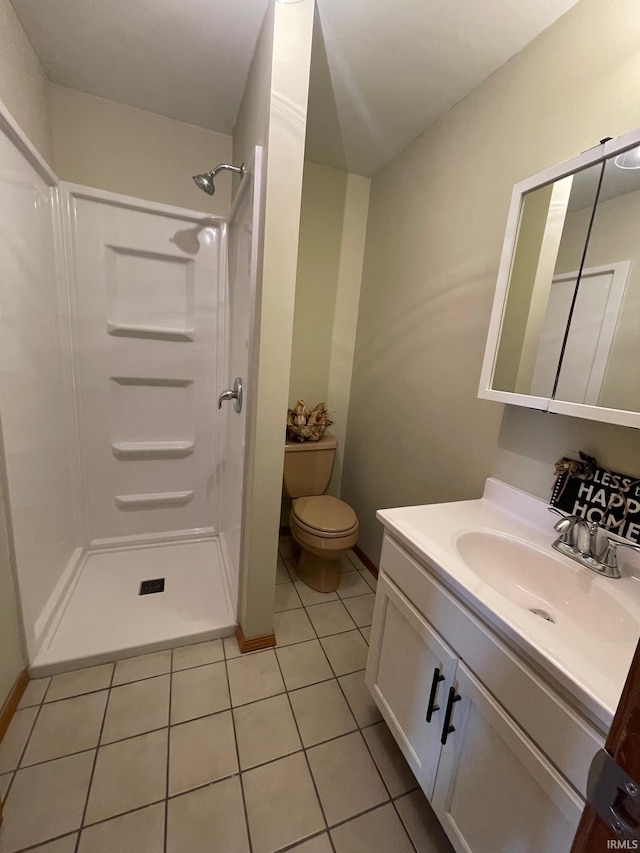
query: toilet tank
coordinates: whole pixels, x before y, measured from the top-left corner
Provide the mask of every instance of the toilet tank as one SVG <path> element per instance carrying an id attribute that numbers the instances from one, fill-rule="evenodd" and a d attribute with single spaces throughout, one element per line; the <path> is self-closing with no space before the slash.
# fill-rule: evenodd
<path id="1" fill-rule="evenodd" d="M 283 482 L 285 495 L 292 498 L 324 494 L 329 485 L 337 446 L 337 440 L 334 436 L 326 435 L 318 441 L 311 441 L 303 442 L 287 441 L 285 445 L 285 452 Z"/>

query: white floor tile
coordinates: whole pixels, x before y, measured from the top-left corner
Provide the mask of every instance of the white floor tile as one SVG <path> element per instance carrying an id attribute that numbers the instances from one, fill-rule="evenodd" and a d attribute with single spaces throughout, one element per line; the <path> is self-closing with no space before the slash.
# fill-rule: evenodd
<path id="1" fill-rule="evenodd" d="M 173 649 L 173 671 L 177 671 L 202 665 L 217 662 L 224 660 L 224 651 L 222 639 L 215 640 L 181 647 Z"/>
<path id="2" fill-rule="evenodd" d="M 273 649 L 260 652 L 233 659 L 227 663 L 232 702 L 234 707 L 284 692 L 284 685 Z"/>
<path id="3" fill-rule="evenodd" d="M 172 680 L 171 711 L 170 715 L 171 725 L 199 717 L 209 715 L 230 707 L 230 702 L 226 671 L 224 662 L 220 662 L 173 673 Z"/>
<path id="4" fill-rule="evenodd" d="M 75 853 L 78 833 L 74 833 L 55 840 L 30 849 L 30 853 Z"/>
<path id="5" fill-rule="evenodd" d="M 393 853 L 413 853 L 413 847 L 402 824 L 395 810 L 391 804 L 387 804 L 352 820 L 332 830 L 331 834 L 337 853 L 372 853 L 372 851 L 393 851 Z"/>
<path id="6" fill-rule="evenodd" d="M 361 670 L 341 677 L 338 680 L 344 692 L 350 707 L 360 727 L 364 727 L 380 721 L 382 717 L 365 683 L 365 671 Z"/>
<path id="7" fill-rule="evenodd" d="M 34 679 L 29 681 L 18 706 L 18 710 L 40 704 L 43 699 L 50 682 L 51 678 Z"/>
<path id="8" fill-rule="evenodd" d="M 85 668 L 63 673 L 53 677 L 45 698 L 46 703 L 104 689 L 110 687 L 114 666 L 111 662 L 103 665 Z"/>
<path id="9" fill-rule="evenodd" d="M 220 713 L 171 727 L 170 733 L 169 772 L 169 795 L 172 796 L 237 773 L 238 766 L 231 711 L 224 711 Z"/>
<path id="10" fill-rule="evenodd" d="M 244 788 L 248 819 L 254 853 L 270 853 L 322 830 L 325 825 L 309 771 L 302 752 L 286 757 L 246 772 L 243 777 Z"/>
<path id="11" fill-rule="evenodd" d="M 291 690 L 331 678 L 333 674 L 318 639 L 307 642 L 276 649 L 278 659 L 287 689 Z"/>
<path id="12" fill-rule="evenodd" d="M 235 708 L 234 715 L 240 763 L 243 770 L 288 754 L 300 750 L 302 746 L 287 696 L 283 694 Z"/>
<path id="13" fill-rule="evenodd" d="M 364 595 L 370 592 L 370 587 L 361 575 L 357 572 L 350 572 L 352 573 L 343 574 L 337 592 L 339 597 L 343 599 L 354 596 Z"/>
<path id="14" fill-rule="evenodd" d="M 356 728 L 356 722 L 336 680 L 331 680 L 293 691 L 289 695 L 296 719 L 304 745 L 307 747 L 352 731 Z"/>
<path id="15" fill-rule="evenodd" d="M 130 737 L 167 726 L 169 720 L 170 676 L 167 674 L 126 684 L 112 689 L 109 697 L 101 740 L 103 744 Z"/>
<path id="16" fill-rule="evenodd" d="M 284 611 L 274 614 L 274 631 L 278 647 L 289 645 L 295 643 L 307 641 L 315 638 L 315 631 L 305 609 L 304 608 Z"/>
<path id="17" fill-rule="evenodd" d="M 361 596 L 352 597 L 345 599 L 344 603 L 355 623 L 359 627 L 371 626 L 373 613 L 375 602 L 375 596 L 372 592 Z"/>
<path id="18" fill-rule="evenodd" d="M 168 673 L 171 669 L 171 649 L 133 657 L 117 661 L 112 684 L 115 686 Z"/>
<path id="19" fill-rule="evenodd" d="M 0 853 L 10 853 L 79 829 L 94 760 L 94 752 L 90 751 L 33 766 L 17 772 L 4 809 L 4 821 L 0 833 Z"/>
<path id="20" fill-rule="evenodd" d="M 43 705 L 33 730 L 21 766 L 30 765 L 89 749 L 95 748 L 98 744 L 107 699 L 108 691 L 101 691 Z"/>
<path id="21" fill-rule="evenodd" d="M 348 611 L 342 601 L 338 600 L 308 607 L 307 612 L 318 636 L 321 637 L 346 631 L 353 630 L 354 626 L 354 622 Z"/>
<path id="22" fill-rule="evenodd" d="M 360 733 L 356 732 L 308 749 L 307 755 L 329 825 L 333 825 L 387 800 L 388 795 Z"/>
<path id="23" fill-rule="evenodd" d="M 333 853 L 333 849 L 329 840 L 328 834 L 324 833 L 310 840 L 305 842 L 290 849 L 290 853 Z"/>
<path id="24" fill-rule="evenodd" d="M 308 586 L 302 580 L 296 580 L 294 584 L 302 602 L 305 606 L 309 606 L 317 604 L 325 603 L 329 601 L 337 600 L 338 596 L 336 592 L 323 593 L 315 590 Z"/>
<path id="25" fill-rule="evenodd" d="M 103 820 L 163 799 L 166 793 L 167 735 L 166 729 L 104 746 L 99 749 L 86 812 L 86 822 L 91 823 Z"/>
<path id="26" fill-rule="evenodd" d="M 213 853 L 217 851 L 228 853 L 249 853 L 249 845 L 239 777 L 234 777 L 171 799 L 168 804 L 167 831 L 167 853 Z"/>
<path id="27" fill-rule="evenodd" d="M 77 853 L 126 853 L 130 851 L 137 853 L 164 853 L 164 819 L 165 805 L 163 803 L 150 806 L 83 829 Z"/>
<path id="28" fill-rule="evenodd" d="M 274 612 L 280 612 L 300 608 L 302 603 L 294 585 L 290 580 L 276 585 L 275 589 Z"/>
<path id="29" fill-rule="evenodd" d="M 325 637 L 320 640 L 334 672 L 338 676 L 366 668 L 368 647 L 358 629 L 350 632 Z"/>
<path id="30" fill-rule="evenodd" d="M 18 765 L 38 712 L 37 706 L 22 710 L 16 711 L 0 745 L 0 774 L 17 769 Z"/>

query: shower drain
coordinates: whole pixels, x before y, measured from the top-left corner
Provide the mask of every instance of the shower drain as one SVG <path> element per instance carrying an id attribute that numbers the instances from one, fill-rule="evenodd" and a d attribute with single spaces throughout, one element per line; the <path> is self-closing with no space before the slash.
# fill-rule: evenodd
<path id="1" fill-rule="evenodd" d="M 538 616 L 545 620 L 549 622 L 554 623 L 555 621 L 551 615 L 543 609 L 535 608 L 530 608 L 530 612 L 537 616 Z"/>
<path id="2" fill-rule="evenodd" d="M 159 578 L 157 579 L 153 579 L 141 581 L 140 586 L 139 595 L 144 595 L 164 592 L 165 584 L 165 578 Z"/>

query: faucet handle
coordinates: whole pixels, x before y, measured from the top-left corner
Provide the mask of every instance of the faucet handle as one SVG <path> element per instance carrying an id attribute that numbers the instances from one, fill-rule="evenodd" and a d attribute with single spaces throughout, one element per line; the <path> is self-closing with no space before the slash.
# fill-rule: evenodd
<path id="1" fill-rule="evenodd" d="M 607 543 L 599 558 L 599 560 L 602 564 L 604 566 L 611 569 L 617 569 L 617 547 L 625 547 L 640 552 L 640 546 L 629 543 L 621 542 L 610 537 L 607 537 Z"/>
<path id="2" fill-rule="evenodd" d="M 560 512 L 561 517 L 554 525 L 554 530 L 559 533 L 558 542 L 565 545 L 573 546 L 574 542 L 574 529 L 579 520 L 576 516 L 570 515 L 563 515 Z"/>

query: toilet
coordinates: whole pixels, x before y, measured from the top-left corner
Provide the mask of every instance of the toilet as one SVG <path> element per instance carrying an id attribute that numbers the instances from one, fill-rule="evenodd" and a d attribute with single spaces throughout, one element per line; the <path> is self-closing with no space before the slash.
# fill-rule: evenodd
<path id="1" fill-rule="evenodd" d="M 341 570 L 340 559 L 356 544 L 358 536 L 358 520 L 354 511 L 349 505 L 335 497 L 324 494 L 329 485 L 337 447 L 337 438 L 326 434 L 320 440 L 303 442 L 287 441 L 285 445 L 285 455 L 283 481 L 285 495 L 293 499 L 289 522 L 292 537 L 302 550 L 296 564 L 296 570 L 301 580 L 310 587 L 321 592 L 331 592 L 339 587 Z"/>

